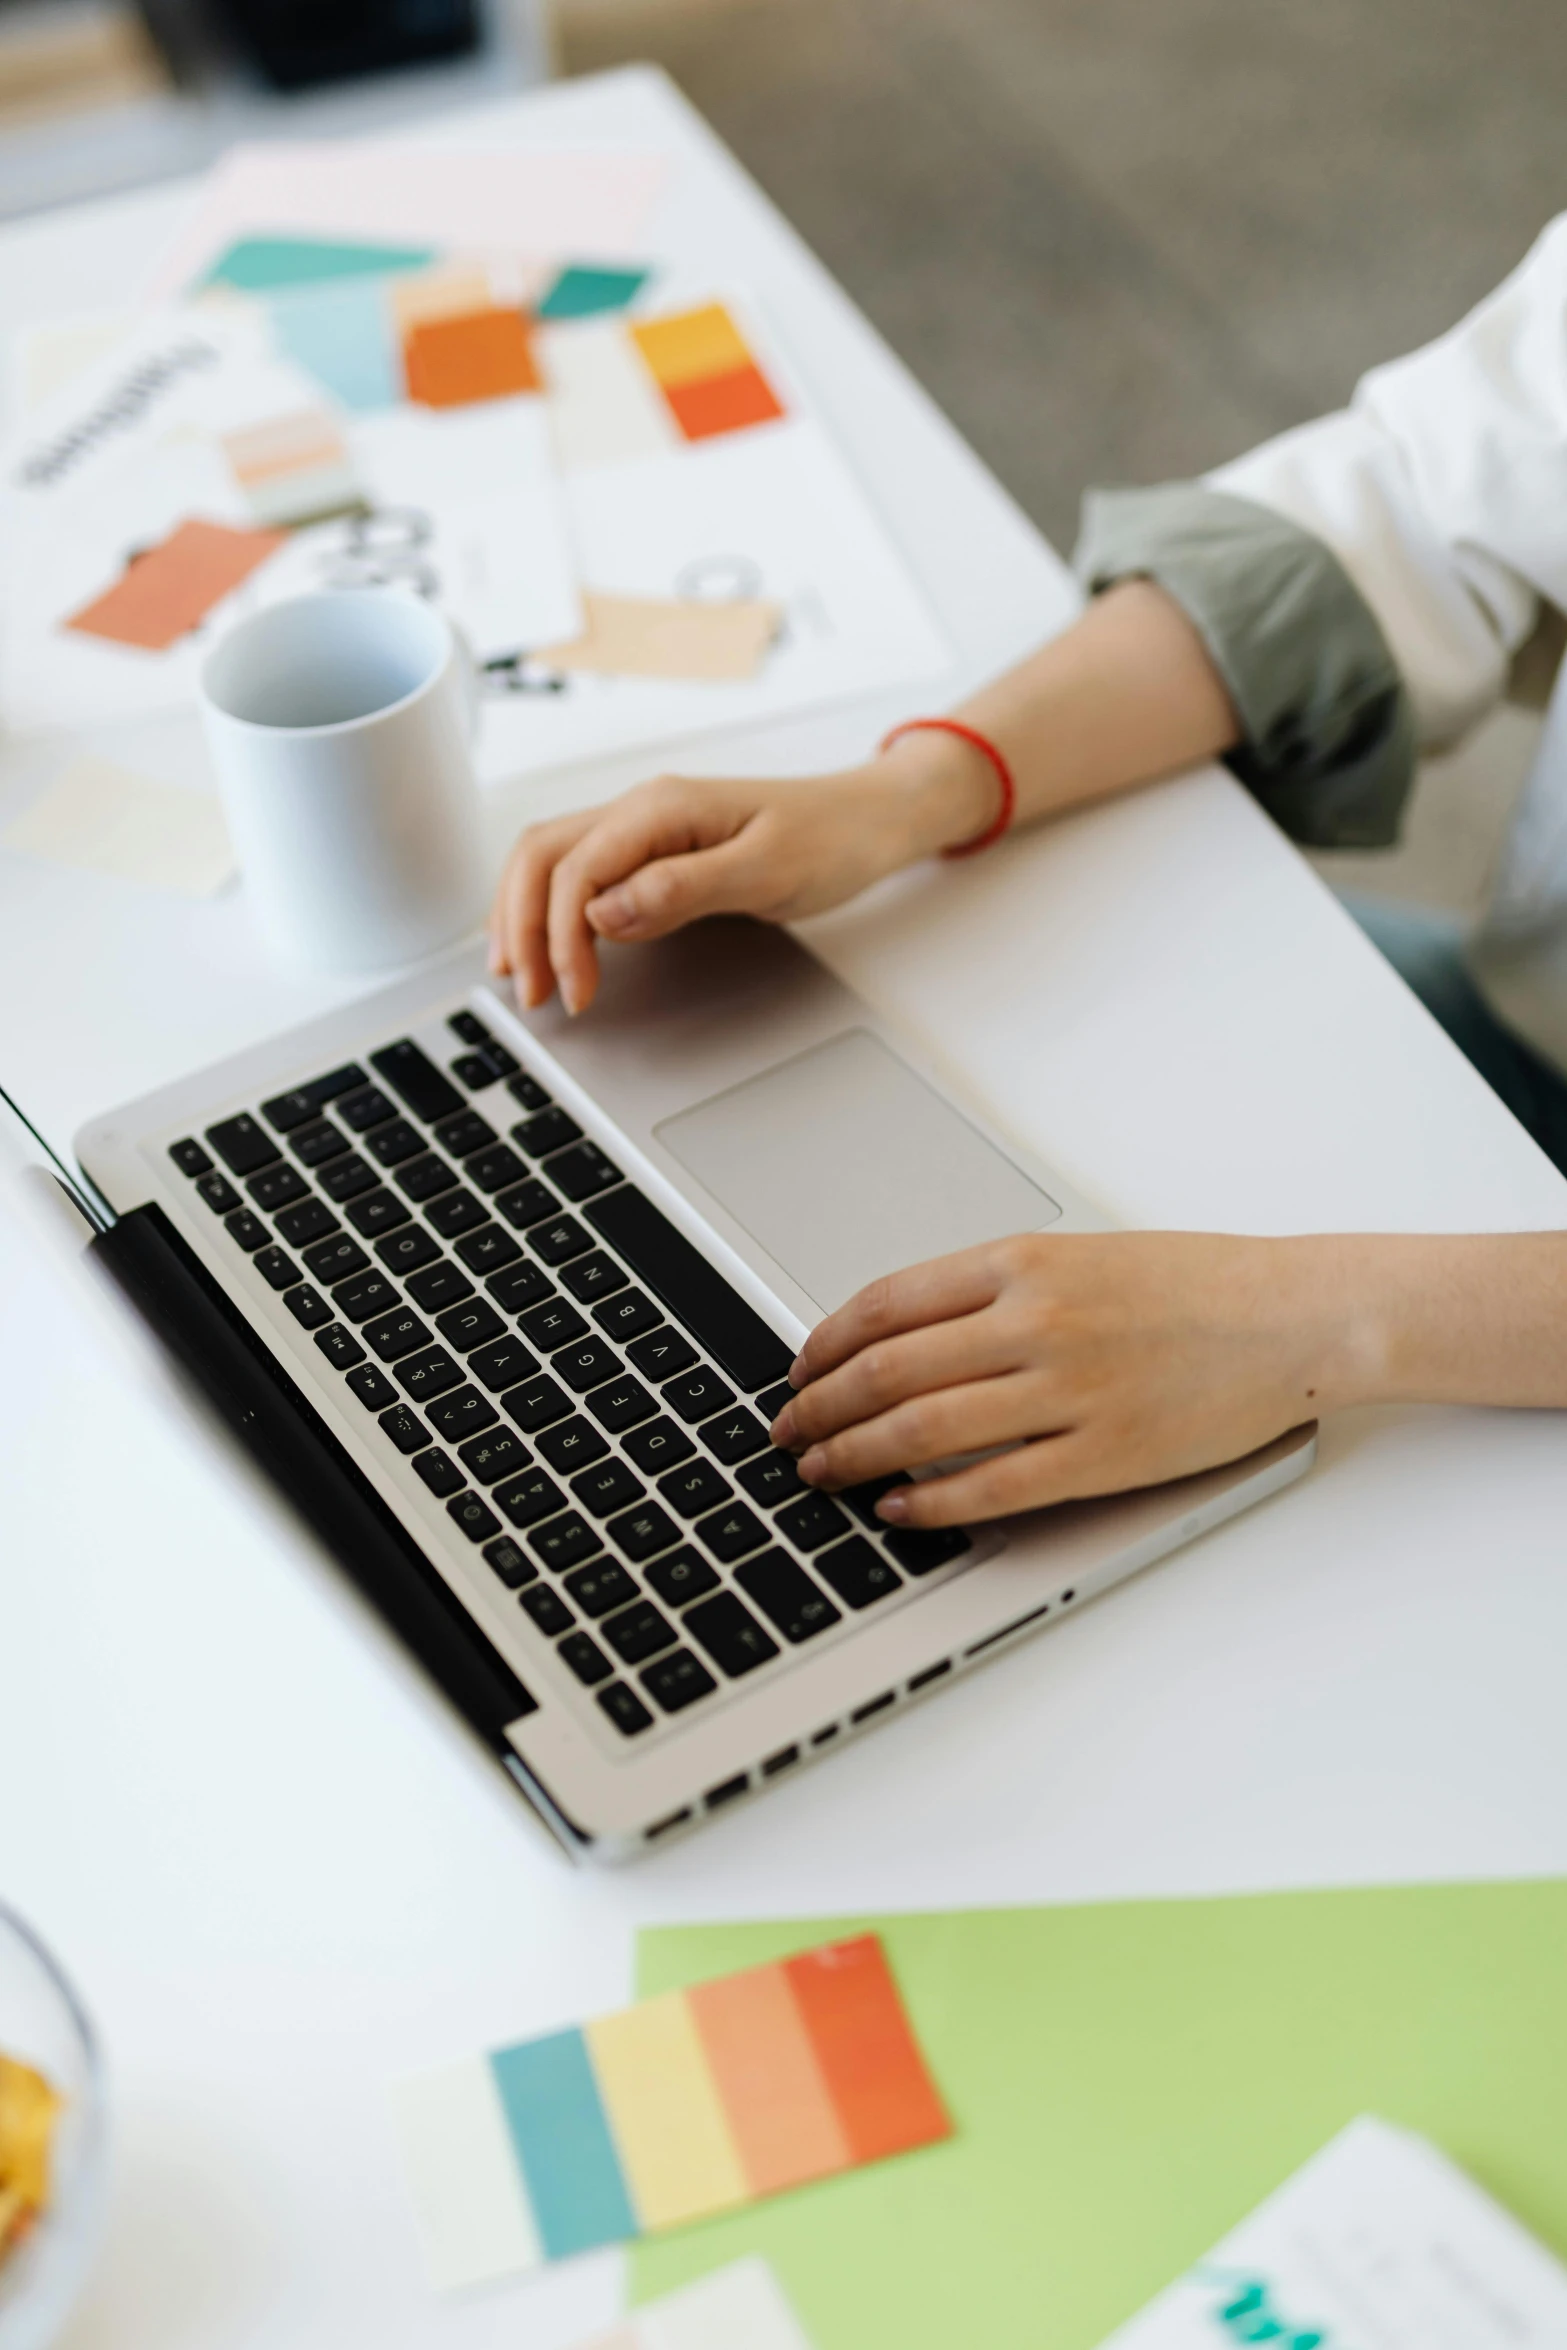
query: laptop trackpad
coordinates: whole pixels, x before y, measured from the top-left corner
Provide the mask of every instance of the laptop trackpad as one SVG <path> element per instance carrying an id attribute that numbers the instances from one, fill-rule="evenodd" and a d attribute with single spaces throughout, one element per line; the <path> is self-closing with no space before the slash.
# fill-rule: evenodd
<path id="1" fill-rule="evenodd" d="M 1039 1229 L 1059 1219 L 1059 1206 L 871 1032 L 854 1029 L 657 1125 L 657 1138 L 824 1311 L 834 1310 L 869 1280 L 903 1266 L 1013 1232 Z"/>

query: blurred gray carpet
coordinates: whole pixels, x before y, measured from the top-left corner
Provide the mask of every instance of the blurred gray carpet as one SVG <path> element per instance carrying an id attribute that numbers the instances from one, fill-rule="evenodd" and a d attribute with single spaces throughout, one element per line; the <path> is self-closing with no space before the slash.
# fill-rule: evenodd
<path id="1" fill-rule="evenodd" d="M 645 56 L 664 64 L 1055 543 L 1070 545 L 1081 491 L 1092 482 L 1155 480 L 1193 472 L 1342 400 L 1364 367 L 1439 332 L 1509 269 L 1567 196 L 1567 8 L 1555 0 L 960 0 L 556 0 L 561 63 L 573 73 Z M 1465 753 L 1427 772 L 1409 848 L 1347 877 L 1451 904 L 1473 903 L 1532 734 L 1514 717 L 1482 730 Z"/>

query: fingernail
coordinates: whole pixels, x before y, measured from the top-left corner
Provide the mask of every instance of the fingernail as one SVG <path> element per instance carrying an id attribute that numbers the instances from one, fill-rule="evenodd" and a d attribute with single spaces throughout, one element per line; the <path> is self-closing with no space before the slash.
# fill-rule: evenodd
<path id="1" fill-rule="evenodd" d="M 775 1445 L 786 1449 L 793 1441 L 795 1436 L 795 1425 L 792 1405 L 786 1405 L 773 1423 L 770 1433 Z"/>
<path id="2" fill-rule="evenodd" d="M 613 889 L 594 899 L 587 910 L 597 928 L 615 930 L 629 926 L 635 919 L 635 903 L 624 890 Z"/>
<path id="3" fill-rule="evenodd" d="M 906 1492 L 895 1490 L 884 1496 L 876 1505 L 876 1514 L 885 1521 L 895 1524 L 905 1523 L 908 1516 L 908 1501 Z"/>
<path id="4" fill-rule="evenodd" d="M 568 1015 L 575 1016 L 580 1008 L 579 990 L 574 980 L 562 977 L 559 982 L 559 989 L 563 1005 Z"/>
<path id="5" fill-rule="evenodd" d="M 493 976 L 503 975 L 506 967 L 504 958 L 498 944 L 491 940 L 488 948 L 487 965 L 489 973 Z"/>
<path id="6" fill-rule="evenodd" d="M 791 1383 L 797 1386 L 804 1385 L 806 1377 L 805 1357 L 803 1351 L 791 1363 L 787 1375 Z"/>
<path id="7" fill-rule="evenodd" d="M 817 1445 L 810 1448 L 798 1462 L 798 1473 L 805 1482 L 815 1483 L 827 1474 L 827 1459 L 824 1447 Z"/>

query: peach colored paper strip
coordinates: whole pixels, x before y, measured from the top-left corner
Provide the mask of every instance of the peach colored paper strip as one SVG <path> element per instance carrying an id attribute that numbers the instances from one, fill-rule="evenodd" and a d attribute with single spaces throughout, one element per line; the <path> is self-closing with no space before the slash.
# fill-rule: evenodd
<path id="1" fill-rule="evenodd" d="M 714 682 L 748 678 L 756 672 L 777 632 L 782 615 L 778 605 L 752 600 L 723 603 L 632 598 L 585 590 L 581 598 L 586 629 L 576 640 L 540 650 L 539 661 L 562 670 Z"/>
<path id="2" fill-rule="evenodd" d="M 869 1935 L 806 1952 L 782 1963 L 825 2076 L 855 2163 L 868 2163 L 950 2135 L 951 2125 L 915 2040 L 878 1937 Z"/>
<path id="3" fill-rule="evenodd" d="M 199 624 L 208 612 L 288 540 L 286 532 L 244 529 L 195 520 L 183 523 L 164 541 L 132 560 L 116 585 L 65 621 L 67 628 L 146 651 L 164 651 Z"/>
<path id="4" fill-rule="evenodd" d="M 768 1965 L 696 1985 L 686 1994 L 753 2196 L 772 2194 L 848 2167 L 851 2149 L 782 1966 Z"/>

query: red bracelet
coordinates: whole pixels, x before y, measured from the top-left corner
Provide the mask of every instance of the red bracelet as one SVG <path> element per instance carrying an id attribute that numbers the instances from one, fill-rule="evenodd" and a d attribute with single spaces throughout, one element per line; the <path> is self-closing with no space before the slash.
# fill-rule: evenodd
<path id="1" fill-rule="evenodd" d="M 962 722 L 946 716 L 913 718 L 890 728 L 879 746 L 884 753 L 901 737 L 918 730 L 943 731 L 966 741 L 986 757 L 998 777 L 1001 795 L 999 811 L 989 827 L 971 840 L 946 849 L 941 853 L 949 859 L 970 856 L 995 844 L 1010 828 L 1016 812 L 1016 785 L 1009 765 L 997 747 L 988 738 Z"/>

